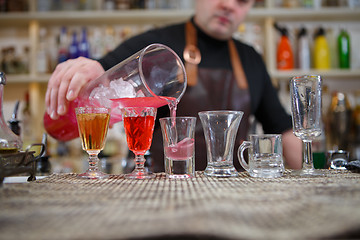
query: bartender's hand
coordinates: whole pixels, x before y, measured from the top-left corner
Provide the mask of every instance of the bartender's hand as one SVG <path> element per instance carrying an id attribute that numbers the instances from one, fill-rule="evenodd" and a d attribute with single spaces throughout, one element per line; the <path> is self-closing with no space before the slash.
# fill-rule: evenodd
<path id="1" fill-rule="evenodd" d="M 52 74 L 49 80 L 45 98 L 46 110 L 52 119 L 57 119 L 60 115 L 64 115 L 67 111 L 67 107 L 69 102 L 74 100 L 78 95 L 82 87 L 88 82 L 95 79 L 101 75 L 105 72 L 103 68 L 99 62 L 84 57 L 80 57 L 76 59 L 70 59 L 65 62 L 58 64 L 55 70 Z"/>
<path id="2" fill-rule="evenodd" d="M 284 159 L 285 157 L 287 167 L 291 168 L 292 169 L 301 169 L 302 167 L 302 141 L 294 135 L 292 130 L 291 129 L 282 133 L 283 147 Z"/>

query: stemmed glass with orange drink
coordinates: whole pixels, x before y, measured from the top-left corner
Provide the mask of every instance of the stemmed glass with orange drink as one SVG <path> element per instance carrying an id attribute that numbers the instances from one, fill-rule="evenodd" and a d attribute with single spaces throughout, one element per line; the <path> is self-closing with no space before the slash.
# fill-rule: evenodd
<path id="1" fill-rule="evenodd" d="M 79 132 L 81 140 L 83 150 L 87 152 L 89 156 L 88 160 L 89 162 L 89 167 L 87 171 L 79 175 L 80 177 L 90 179 L 98 179 L 107 178 L 108 174 L 101 172 L 98 168 L 98 164 L 99 160 L 98 155 L 104 147 L 109 124 L 110 114 L 110 109 L 101 107 L 81 107 L 75 109 Z"/>

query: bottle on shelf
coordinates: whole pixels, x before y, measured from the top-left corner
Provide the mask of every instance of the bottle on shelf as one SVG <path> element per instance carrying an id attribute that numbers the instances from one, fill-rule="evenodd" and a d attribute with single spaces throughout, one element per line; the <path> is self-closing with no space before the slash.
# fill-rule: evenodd
<path id="1" fill-rule="evenodd" d="M 342 69 L 349 69 L 350 67 L 350 51 L 351 53 L 350 44 L 350 39 L 349 35 L 347 31 L 343 29 L 341 29 L 340 33 L 338 36 L 338 51 L 339 67 Z"/>
<path id="2" fill-rule="evenodd" d="M 274 24 L 275 28 L 279 31 L 281 35 L 277 48 L 277 69 L 280 70 L 290 70 L 294 68 L 294 62 L 293 53 L 290 41 L 288 36 L 288 32 L 286 28 L 285 27 L 281 27 L 277 24 Z"/>
<path id="3" fill-rule="evenodd" d="M 316 32 L 314 38 L 314 54 L 313 52 L 314 58 L 314 68 L 317 69 L 330 69 L 330 52 L 328 42 L 326 37 L 324 28 L 320 27 Z"/>
<path id="4" fill-rule="evenodd" d="M 115 2 L 114 0 L 104 0 L 103 5 L 103 9 L 106 10 L 115 10 L 116 7 Z"/>
<path id="5" fill-rule="evenodd" d="M 99 1 L 89 0 L 80 0 L 79 3 L 79 10 L 86 10 L 84 11 L 94 10 L 95 8 L 96 1 L 97 2 Z"/>
<path id="6" fill-rule="evenodd" d="M 346 94 L 342 92 L 335 91 L 332 95 L 331 103 L 328 116 L 328 120 L 329 128 L 328 126 L 329 134 L 329 144 L 330 150 L 344 150 L 349 151 L 349 147 L 351 127 L 352 115 L 352 110 L 348 98 Z"/>
<path id="7" fill-rule="evenodd" d="M 41 28 L 40 31 L 39 46 L 37 50 L 37 72 L 40 73 L 45 73 L 49 72 L 50 67 L 50 63 L 48 54 L 47 50 L 46 35 L 47 33 L 45 28 Z"/>
<path id="8" fill-rule="evenodd" d="M 68 58 L 68 40 L 67 31 L 66 27 L 62 27 L 61 30 L 58 41 L 58 63 L 60 63 L 66 61 Z"/>
<path id="9" fill-rule="evenodd" d="M 288 8 L 298 8 L 299 6 L 299 2 L 301 1 L 295 0 L 284 0 L 282 1 L 283 3 L 283 7 Z"/>
<path id="10" fill-rule="evenodd" d="M 21 56 L 20 57 L 20 64 L 21 68 L 20 73 L 29 73 L 30 59 L 30 51 L 29 46 L 25 46 L 23 49 L 23 52 Z"/>
<path id="11" fill-rule="evenodd" d="M 24 98 L 24 104 L 22 110 L 22 131 L 21 135 L 23 142 L 24 147 L 26 147 L 35 142 L 33 128 L 33 122 L 30 105 L 30 96 L 29 91 L 26 91 Z"/>
<path id="12" fill-rule="evenodd" d="M 16 61 L 15 52 L 15 48 L 11 46 L 12 47 L 7 47 L 2 49 L 2 54 L 1 69 L 8 74 L 16 74 L 17 72 Z"/>
<path id="13" fill-rule="evenodd" d="M 102 28 L 95 27 L 93 30 L 92 38 L 89 40 L 91 41 L 90 46 L 91 50 L 91 54 L 90 54 L 93 59 L 100 59 L 105 53 L 105 48 L 103 39 L 103 35 L 101 29 Z"/>
<path id="14" fill-rule="evenodd" d="M 303 27 L 302 27 L 299 32 L 298 35 L 298 65 L 299 69 L 304 70 L 309 70 L 310 68 L 310 50 L 309 41 L 307 33 L 307 30 Z"/>
<path id="15" fill-rule="evenodd" d="M 306 8 L 314 8 L 314 0 L 308 0 L 303 0 L 301 6 L 301 7 Z M 317 0 L 315 0 L 315 1 L 319 1 Z"/>
<path id="16" fill-rule="evenodd" d="M 52 7 L 52 1 L 46 0 L 37 0 L 37 11 L 41 11 L 42 12 L 46 11 L 50 11 Z"/>
<path id="17" fill-rule="evenodd" d="M 331 93 L 330 93 L 328 85 L 323 84 L 322 89 L 322 113 L 323 121 L 326 123 L 328 119 L 328 116 L 327 116 L 331 105 L 332 99 Z"/>
<path id="18" fill-rule="evenodd" d="M 79 49 L 78 45 L 79 46 L 77 38 L 77 33 L 75 30 L 72 35 L 72 40 L 70 46 L 69 44 L 68 53 L 69 51 L 68 56 L 69 59 L 73 59 L 79 57 Z"/>
<path id="19" fill-rule="evenodd" d="M 81 40 L 78 47 L 79 55 L 80 56 L 88 58 L 90 57 L 90 45 L 87 38 L 87 31 L 85 27 L 82 30 L 82 35 Z"/>
<path id="20" fill-rule="evenodd" d="M 105 30 L 104 46 L 104 50 L 106 54 L 107 53 L 111 51 L 115 48 L 116 45 L 115 40 L 115 31 L 113 27 L 111 26 L 107 26 Z"/>
<path id="21" fill-rule="evenodd" d="M 74 11 L 79 10 L 79 0 L 62 0 L 61 2 L 62 10 L 67 11 Z"/>
<path id="22" fill-rule="evenodd" d="M 144 2 L 142 1 L 136 1 L 122 0 L 119 0 L 115 1 L 115 9 L 118 10 L 123 10 L 136 9 L 141 9 L 140 2 Z"/>

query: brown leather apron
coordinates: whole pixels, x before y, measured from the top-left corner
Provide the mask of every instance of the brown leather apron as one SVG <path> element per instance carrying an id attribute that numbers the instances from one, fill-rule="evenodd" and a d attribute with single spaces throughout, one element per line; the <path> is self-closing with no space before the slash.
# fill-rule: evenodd
<path id="1" fill-rule="evenodd" d="M 195 166 L 196 170 L 204 170 L 207 165 L 206 145 L 201 123 L 197 112 L 211 110 L 228 110 L 243 111 L 244 115 L 241 121 L 234 149 L 234 165 L 239 171 L 241 168 L 236 156 L 237 150 L 242 140 L 246 139 L 249 127 L 250 103 L 250 97 L 248 85 L 236 47 L 232 39 L 228 41 L 230 57 L 233 71 L 225 69 L 210 69 L 198 68 L 201 58 L 200 52 L 197 47 L 197 36 L 196 29 L 190 21 L 185 25 L 186 45 L 184 52 L 185 65 L 188 79 L 188 87 L 179 104 L 177 110 L 177 116 L 196 116 L 197 120 L 195 134 Z M 152 161 L 151 171 L 158 172 L 164 171 L 164 162 L 161 129 L 159 128 L 154 131 L 154 140 L 151 147 Z"/>

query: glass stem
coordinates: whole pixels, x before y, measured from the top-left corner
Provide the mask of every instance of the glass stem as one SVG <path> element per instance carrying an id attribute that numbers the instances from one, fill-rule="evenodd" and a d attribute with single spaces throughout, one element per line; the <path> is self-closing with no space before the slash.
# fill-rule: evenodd
<path id="1" fill-rule="evenodd" d="M 98 165 L 99 159 L 97 154 L 89 154 L 89 170 L 87 171 L 98 171 Z"/>
<path id="2" fill-rule="evenodd" d="M 136 170 L 142 170 L 144 169 L 145 159 L 143 155 L 135 155 L 135 160 L 134 158 L 136 166 Z"/>
<path id="3" fill-rule="evenodd" d="M 302 147 L 303 155 L 303 169 L 313 169 L 313 161 L 311 145 L 312 141 L 307 140 L 303 140 L 303 149 Z"/>

